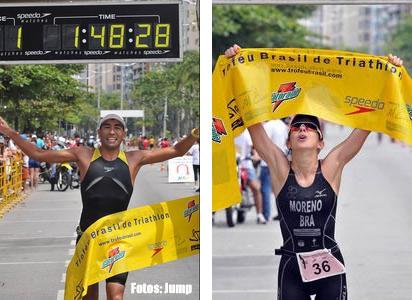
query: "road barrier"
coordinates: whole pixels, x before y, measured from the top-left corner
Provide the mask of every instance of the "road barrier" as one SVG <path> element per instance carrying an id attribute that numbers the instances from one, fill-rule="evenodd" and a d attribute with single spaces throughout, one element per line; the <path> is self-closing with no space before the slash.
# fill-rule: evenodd
<path id="1" fill-rule="evenodd" d="M 20 159 L 11 158 L 6 161 L 0 161 L 0 218 L 17 204 L 25 198 L 22 189 L 22 171 L 23 161 Z"/>

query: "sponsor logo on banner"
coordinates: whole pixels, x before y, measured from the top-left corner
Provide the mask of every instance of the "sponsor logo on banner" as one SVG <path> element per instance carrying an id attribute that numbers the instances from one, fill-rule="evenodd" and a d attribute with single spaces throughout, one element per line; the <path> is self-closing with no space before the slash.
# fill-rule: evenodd
<path id="1" fill-rule="evenodd" d="M 345 103 L 352 107 L 352 106 L 357 109 L 357 110 L 344 114 L 347 115 L 351 115 L 364 113 L 371 112 L 378 110 L 383 110 L 385 105 L 386 104 L 382 101 L 378 100 L 373 100 L 355 96 L 346 96 L 344 102 Z"/>
<path id="2" fill-rule="evenodd" d="M 236 103 L 236 99 L 232 99 L 227 105 L 228 112 L 230 120 L 235 119 L 232 123 L 231 126 L 232 130 L 236 130 L 235 129 L 244 125 L 244 122 L 240 114 L 240 112 L 239 108 Z"/>
<path id="3" fill-rule="evenodd" d="M 192 236 L 188 240 L 195 244 L 193 244 L 191 245 L 191 249 L 192 251 L 199 250 L 200 248 L 200 230 L 193 229 L 192 232 Z"/>
<path id="4" fill-rule="evenodd" d="M 101 268 L 104 269 L 108 267 L 110 267 L 109 268 L 108 272 L 110 273 L 115 262 L 116 262 L 125 257 L 125 251 L 120 251 L 120 248 L 118 247 L 115 248 L 110 250 L 108 255 L 108 259 L 104 260 Z"/>
<path id="5" fill-rule="evenodd" d="M 162 240 L 162 241 L 153 244 L 149 244 L 148 247 L 149 249 L 154 251 L 152 255 L 152 257 L 153 257 L 162 251 L 167 244 L 167 242 L 166 240 Z"/>
<path id="6" fill-rule="evenodd" d="M 185 219 L 187 216 L 188 218 L 188 222 L 190 222 L 192 214 L 199 210 L 200 206 L 199 204 L 196 204 L 195 200 L 192 200 L 188 202 L 187 209 L 185 209 L 184 214 Z"/>
<path id="7" fill-rule="evenodd" d="M 175 235 L 174 238 L 174 243 L 176 247 L 176 253 L 179 254 L 183 254 L 188 252 L 188 246 L 186 242 L 186 239 L 179 235 Z"/>
<path id="8" fill-rule="evenodd" d="M 214 142 L 221 143 L 221 136 L 226 136 L 227 134 L 223 121 L 220 119 L 212 117 L 212 141 Z"/>
<path id="9" fill-rule="evenodd" d="M 410 119 L 412 120 L 412 105 L 406 104 L 407 111 Z"/>
<path id="10" fill-rule="evenodd" d="M 272 95 L 272 112 L 274 112 L 279 106 L 282 102 L 286 100 L 290 100 L 295 98 L 300 94 L 301 88 L 296 87 L 296 82 L 290 82 L 288 83 L 284 83 L 280 85 L 277 92 L 273 92 Z"/>
<path id="11" fill-rule="evenodd" d="M 77 283 L 74 297 L 74 300 L 80 300 L 82 297 L 82 293 L 84 289 L 83 286 L 83 280 L 80 280 L 78 284 Z"/>

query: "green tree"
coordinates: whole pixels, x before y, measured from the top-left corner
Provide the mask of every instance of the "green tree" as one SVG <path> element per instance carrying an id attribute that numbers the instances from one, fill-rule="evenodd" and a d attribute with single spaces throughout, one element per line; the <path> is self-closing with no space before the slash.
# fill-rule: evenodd
<path id="1" fill-rule="evenodd" d="M 0 66 L 0 91 L 1 103 L 3 110 L 2 114 L 9 122 L 13 122 L 15 129 L 21 129 L 24 127 L 35 128 L 41 126 L 44 128 L 56 128 L 59 120 L 63 118 L 68 114 L 78 112 L 80 102 L 88 96 L 83 85 L 72 76 L 82 70 L 83 66 L 75 65 L 17 65 L 13 66 Z"/>
<path id="2" fill-rule="evenodd" d="M 305 37 L 314 35 L 296 21 L 299 19 L 309 15 L 317 6 L 299 5 L 213 5 L 213 55 L 214 61 L 228 47 L 235 43 L 247 48 L 260 47 L 313 47 L 313 45 L 305 39 Z"/>
<path id="3" fill-rule="evenodd" d="M 120 92 L 116 91 L 117 92 L 105 92 L 101 93 L 100 98 L 100 106 L 102 110 L 119 110 L 120 108 L 121 97 Z"/>
<path id="4" fill-rule="evenodd" d="M 387 42 L 385 48 L 385 52 L 394 54 L 400 57 L 404 60 L 404 64 L 410 71 L 412 68 L 412 43 L 411 45 L 410 40 L 412 29 L 412 16 L 409 15 L 403 19 L 395 31 L 391 34 L 390 34 Z"/>
<path id="5" fill-rule="evenodd" d="M 189 132 L 190 129 L 198 124 L 199 116 L 199 53 L 196 51 L 185 52 L 183 61 L 180 63 L 171 63 L 160 65 L 138 80 L 135 85 L 132 93 L 134 101 L 133 106 L 142 108 L 145 112 L 145 126 L 149 134 L 158 135 L 162 134 L 164 109 L 166 100 L 167 100 L 168 110 L 167 127 L 175 137 Z"/>

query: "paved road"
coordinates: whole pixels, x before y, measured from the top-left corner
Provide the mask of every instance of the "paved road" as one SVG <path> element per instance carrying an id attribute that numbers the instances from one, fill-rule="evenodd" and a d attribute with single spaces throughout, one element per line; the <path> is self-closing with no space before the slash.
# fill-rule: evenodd
<path id="1" fill-rule="evenodd" d="M 337 213 L 336 237 L 339 242 L 346 262 L 348 283 L 349 299 L 373 300 L 377 299 L 392 300 L 412 299 L 412 241 L 411 236 L 412 220 L 411 216 L 412 206 L 411 196 L 412 172 L 412 148 L 390 143 L 386 136 L 382 144 L 378 147 L 376 134 L 372 134 L 368 139 L 362 151 L 346 168 L 343 175 Z M 278 256 L 273 256 L 273 249 L 278 248 L 282 243 L 278 221 L 265 225 L 256 225 L 254 211 L 249 214 L 247 222 L 232 229 L 226 228 L 223 211 L 215 215 L 216 224 L 213 228 L 213 300 L 276 299 Z M 349 130 L 330 125 L 326 137 L 327 146 L 320 156 L 323 157 L 328 150 L 349 134 Z"/>
<path id="2" fill-rule="evenodd" d="M 0 285 L 0 299 L 63 299 L 63 292 L 66 267 L 74 251 L 75 230 L 81 211 L 81 200 L 79 190 L 60 192 L 49 192 L 49 185 L 44 184 L 26 200 L 0 220 Z M 194 256 L 177 261 L 129 273 L 125 295 L 125 299 L 155 299 L 156 296 L 136 294 L 131 294 L 131 282 L 162 285 L 166 283 L 191 284 L 193 291 L 190 295 L 177 297 L 162 295 L 160 299 L 199 299 L 199 256 Z M 194 194 L 193 184 L 168 184 L 166 172 L 160 173 L 160 168 L 158 164 L 142 168 L 136 180 L 135 190 L 130 203 L 131 208 Z M 100 284 L 100 294 L 105 295 L 104 284 Z M 100 295 L 101 300 L 106 298 Z"/>

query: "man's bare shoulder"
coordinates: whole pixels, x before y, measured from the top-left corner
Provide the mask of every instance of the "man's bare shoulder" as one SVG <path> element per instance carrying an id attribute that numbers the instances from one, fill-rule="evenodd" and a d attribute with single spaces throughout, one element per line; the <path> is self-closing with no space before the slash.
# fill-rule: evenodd
<path id="1" fill-rule="evenodd" d="M 79 158 L 89 158 L 93 155 L 94 149 L 86 146 L 80 146 L 75 148 L 69 149 L 69 150 L 74 152 L 78 157 Z"/>
<path id="2" fill-rule="evenodd" d="M 142 157 L 145 151 L 137 149 L 135 150 L 130 150 L 126 152 L 125 153 L 128 160 L 129 161 L 135 162 L 139 161 Z"/>

